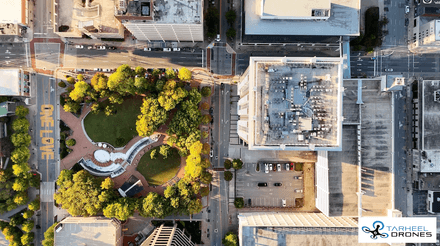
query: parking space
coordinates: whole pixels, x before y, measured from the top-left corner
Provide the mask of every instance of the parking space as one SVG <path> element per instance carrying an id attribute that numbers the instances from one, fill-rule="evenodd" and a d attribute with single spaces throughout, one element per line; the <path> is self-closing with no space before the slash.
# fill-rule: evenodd
<path id="1" fill-rule="evenodd" d="M 243 197 L 245 201 L 245 206 L 249 206 L 249 198 L 251 203 L 251 207 L 283 207 L 283 200 L 286 200 L 286 207 L 295 207 L 300 205 L 296 203 L 298 198 L 304 198 L 304 184 L 303 171 L 287 170 L 285 166 L 286 162 L 279 162 L 281 165 L 281 171 L 270 171 L 266 174 L 264 162 L 261 162 L 259 171 L 256 170 L 257 163 L 245 163 L 243 169 L 236 171 L 236 197 Z M 278 162 L 271 162 L 273 167 Z"/>

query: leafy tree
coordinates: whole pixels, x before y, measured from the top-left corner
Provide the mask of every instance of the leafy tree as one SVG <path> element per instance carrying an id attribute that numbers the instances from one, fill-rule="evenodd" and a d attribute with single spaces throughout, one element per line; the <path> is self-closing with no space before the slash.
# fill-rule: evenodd
<path id="1" fill-rule="evenodd" d="M 78 74 L 77 76 L 77 80 L 80 81 L 84 81 L 84 77 L 83 74 Z"/>
<path id="2" fill-rule="evenodd" d="M 100 104 L 98 103 L 93 103 L 91 106 L 91 112 L 94 114 L 98 114 L 100 110 Z"/>
<path id="3" fill-rule="evenodd" d="M 191 154 L 194 155 L 200 155 L 202 153 L 203 145 L 200 141 L 196 141 L 198 142 L 193 143 L 189 149 Z"/>
<path id="4" fill-rule="evenodd" d="M 165 72 L 167 78 L 170 79 L 175 79 L 176 77 L 176 72 L 171 68 L 167 68 Z"/>
<path id="5" fill-rule="evenodd" d="M 212 38 L 213 37 L 218 33 L 219 13 L 218 9 L 217 9 L 214 7 L 209 7 L 205 16 L 205 22 L 207 26 L 207 36 Z"/>
<path id="6" fill-rule="evenodd" d="M 162 145 L 160 146 L 160 150 L 159 152 L 163 157 L 165 159 L 168 157 L 170 148 L 168 145 Z"/>
<path id="7" fill-rule="evenodd" d="M 183 81 L 189 81 L 192 77 L 192 72 L 186 68 L 185 67 L 181 67 L 183 68 L 180 68 L 178 74 L 178 78 Z"/>
<path id="8" fill-rule="evenodd" d="M 212 174 L 208 172 L 205 171 L 204 173 L 203 171 L 200 177 L 200 181 L 205 184 L 210 184 L 212 181 Z"/>
<path id="9" fill-rule="evenodd" d="M 100 212 L 105 202 L 99 199 L 99 196 L 102 192 L 100 179 L 93 177 L 91 174 L 84 170 L 81 170 L 73 175 L 72 180 L 66 181 L 62 184 L 58 190 L 54 195 L 54 199 L 56 203 L 61 205 L 63 209 L 65 209 L 73 216 L 93 216 Z"/>
<path id="10" fill-rule="evenodd" d="M 110 76 L 107 83 L 108 88 L 112 91 L 117 92 L 123 96 L 128 95 L 134 95 L 136 90 L 136 87 L 134 86 L 135 78 L 135 73 L 131 68 L 129 65 L 124 64 L 117 68 L 116 72 L 115 72 L 111 75 Z"/>
<path id="11" fill-rule="evenodd" d="M 70 100 L 66 102 L 63 107 L 64 111 L 73 113 L 77 113 L 78 111 L 81 107 L 79 103 L 80 102 L 76 102 L 74 101 Z"/>
<path id="12" fill-rule="evenodd" d="M 158 127 L 166 122 L 168 116 L 166 110 L 160 107 L 158 100 L 153 98 L 147 98 L 143 100 L 143 104 L 141 107 L 141 112 L 142 114 L 138 116 L 138 119 L 136 123 L 136 129 L 139 135 L 140 136 L 145 137 L 151 135 L 155 131 L 156 131 Z"/>
<path id="13" fill-rule="evenodd" d="M 27 203 L 28 201 L 28 197 L 26 192 L 21 192 L 17 193 L 14 197 L 14 203 L 20 206 L 21 205 L 23 205 Z"/>
<path id="14" fill-rule="evenodd" d="M 137 206 L 137 199 L 135 198 L 130 198 L 124 197 L 126 198 L 120 198 L 112 203 L 109 204 L 104 208 L 103 213 L 105 217 L 110 218 L 116 218 L 119 220 L 124 221 L 128 219 L 129 217 L 133 216 L 135 210 Z"/>
<path id="15" fill-rule="evenodd" d="M 200 212 L 202 210 L 203 206 L 200 199 L 192 199 L 188 204 L 187 208 L 188 212 L 188 214 L 196 214 Z"/>
<path id="16" fill-rule="evenodd" d="M 205 158 L 204 157 L 200 163 L 200 166 L 203 168 L 207 168 L 211 166 L 211 164 L 209 160 L 210 159 Z"/>
<path id="17" fill-rule="evenodd" d="M 232 10 L 227 11 L 225 15 L 227 21 L 230 26 L 234 26 L 233 25 L 236 19 L 236 14 L 235 10 L 231 9 Z"/>
<path id="18" fill-rule="evenodd" d="M 114 188 L 114 183 L 112 179 L 108 177 L 103 181 L 102 181 L 101 185 L 101 189 L 106 190 L 110 190 Z"/>
<path id="19" fill-rule="evenodd" d="M 243 162 L 239 159 L 234 159 L 232 162 L 232 167 L 237 170 L 241 169 L 243 166 Z"/>
<path id="20" fill-rule="evenodd" d="M 25 220 L 19 213 L 17 214 L 16 214 L 11 218 L 9 223 L 11 226 L 15 226 L 22 225 L 25 221 Z"/>
<path id="21" fill-rule="evenodd" d="M 190 100 L 186 100 L 181 103 L 181 105 L 168 126 L 168 132 L 171 134 L 176 134 L 180 136 L 194 132 L 199 127 L 201 120 L 201 114 L 198 108 L 197 104 L 195 104 Z"/>
<path id="22" fill-rule="evenodd" d="M 28 148 L 24 146 L 23 146 L 15 149 L 11 154 L 11 160 L 15 163 L 24 163 L 28 161 L 30 157 L 30 152 Z"/>
<path id="23" fill-rule="evenodd" d="M 203 143 L 203 147 L 201 153 L 204 154 L 209 154 L 211 148 L 209 144 L 210 143 Z"/>
<path id="24" fill-rule="evenodd" d="M 147 71 L 146 69 L 140 66 L 137 66 L 135 69 L 135 74 L 138 76 L 145 76 L 145 75 Z"/>
<path id="25" fill-rule="evenodd" d="M 174 109 L 177 104 L 185 98 L 188 94 L 188 92 L 180 87 L 177 87 L 176 81 L 174 80 L 168 80 L 165 84 L 162 90 L 159 94 L 158 101 L 161 107 L 162 107 L 167 111 Z"/>
<path id="26" fill-rule="evenodd" d="M 10 179 L 12 175 L 12 173 L 10 169 L 9 168 L 7 169 L 0 169 L 0 183 L 4 183 Z"/>
<path id="27" fill-rule="evenodd" d="M 12 166 L 13 172 L 13 174 L 18 177 L 24 175 L 24 173 L 26 173 L 30 171 L 30 168 L 28 164 L 26 163 L 17 163 L 19 164 L 15 164 Z"/>
<path id="28" fill-rule="evenodd" d="M 34 222 L 31 218 L 31 220 L 27 220 L 22 224 L 22 228 L 21 228 L 23 231 L 28 233 L 31 232 L 34 226 Z M 27 211 L 29 211 L 28 209 Z M 30 212 L 32 212 L 31 210 Z"/>
<path id="29" fill-rule="evenodd" d="M 243 198 L 235 198 L 234 202 L 234 206 L 237 208 L 239 208 L 239 209 L 244 207 L 244 202 Z"/>
<path id="30" fill-rule="evenodd" d="M 28 115 L 29 111 L 29 109 L 24 107 L 25 106 L 19 105 L 21 106 L 17 106 L 15 111 L 15 115 L 19 116 L 20 117 L 24 117 Z"/>
<path id="31" fill-rule="evenodd" d="M 23 133 L 19 132 L 11 135 L 11 140 L 12 144 L 16 147 L 23 147 L 21 146 L 27 147 L 30 145 L 31 141 L 31 136 L 27 133 Z"/>
<path id="32" fill-rule="evenodd" d="M 64 169 L 62 170 L 61 170 L 60 174 L 57 179 L 56 184 L 59 186 L 65 185 L 70 185 L 72 184 L 66 182 L 71 182 L 73 178 L 73 171 L 71 170 Z"/>
<path id="33" fill-rule="evenodd" d="M 158 155 L 157 150 L 158 149 L 153 149 L 150 153 L 150 158 L 152 159 L 156 159 L 157 157 L 157 153 Z"/>
<path id="34" fill-rule="evenodd" d="M 23 214 L 23 218 L 25 219 L 29 219 L 34 215 L 34 211 L 27 209 Z"/>
<path id="35" fill-rule="evenodd" d="M 75 85 L 75 81 L 76 82 L 74 77 L 68 77 L 67 80 L 68 83 L 73 85 L 74 83 Z"/>
<path id="36" fill-rule="evenodd" d="M 32 187 L 39 188 L 40 186 L 40 178 L 39 174 L 34 174 L 36 173 L 32 174 L 32 176 L 29 180 L 29 185 Z"/>
<path id="37" fill-rule="evenodd" d="M 185 140 L 185 144 L 186 148 L 190 148 L 194 143 L 200 141 L 201 135 L 201 134 L 200 130 L 196 129 L 192 129 L 189 135 Z"/>
<path id="38" fill-rule="evenodd" d="M 204 124 L 209 124 L 207 123 L 211 122 L 212 118 L 210 115 L 206 114 L 207 115 L 203 115 L 202 118 L 201 123 Z"/>
<path id="39" fill-rule="evenodd" d="M 137 89 L 138 92 L 142 92 L 143 89 L 149 89 L 151 85 L 149 84 L 147 79 L 143 76 L 137 76 L 136 78 L 135 76 L 135 81 L 134 85 Z"/>
<path id="40" fill-rule="evenodd" d="M 233 177 L 233 176 L 232 172 L 228 171 L 225 171 L 224 174 L 224 179 L 227 181 L 231 181 Z"/>
<path id="41" fill-rule="evenodd" d="M 20 239 L 23 233 L 16 227 L 11 225 L 7 225 L 2 231 L 3 235 L 4 234 L 6 241 L 7 239 L 10 243 L 10 245 L 19 245 L 21 244 L 21 240 Z"/>
<path id="42" fill-rule="evenodd" d="M 64 88 L 66 87 L 66 83 L 63 81 L 61 81 L 58 83 L 59 87 Z"/>
<path id="43" fill-rule="evenodd" d="M 12 127 L 14 131 L 19 132 L 28 132 L 29 128 L 30 125 L 28 120 L 25 118 L 18 118 L 12 122 Z"/>
<path id="44" fill-rule="evenodd" d="M 201 104 L 201 108 L 204 110 L 208 110 L 210 105 L 208 104 L 210 103 L 204 102 Z"/>
<path id="45" fill-rule="evenodd" d="M 76 144 L 76 140 L 71 138 L 71 139 L 66 140 L 66 145 L 69 146 L 75 146 Z"/>
<path id="46" fill-rule="evenodd" d="M 53 246 L 54 244 L 54 229 L 58 223 L 59 222 L 55 222 L 53 225 L 48 228 L 44 234 L 44 240 L 42 241 L 42 245 L 45 246 Z"/>
<path id="47" fill-rule="evenodd" d="M 109 88 L 107 87 L 108 77 L 103 73 L 97 73 L 92 77 L 91 82 L 91 84 L 94 90 L 98 92 L 100 92 Z"/>
<path id="48" fill-rule="evenodd" d="M 83 81 L 78 81 L 74 86 L 74 90 L 70 92 L 69 97 L 73 100 L 77 102 L 81 101 L 84 97 L 86 94 L 86 93 L 90 87 L 90 86 L 87 82 Z"/>
<path id="49" fill-rule="evenodd" d="M 34 232 L 28 232 L 30 233 L 26 233 L 22 235 L 21 239 L 21 243 L 24 245 L 30 245 L 34 240 L 34 236 L 35 236 Z"/>
<path id="50" fill-rule="evenodd" d="M 200 155 L 195 155 L 191 154 L 187 157 L 186 161 L 185 172 L 185 177 L 192 178 L 199 178 L 202 173 L 203 169 L 200 165 L 201 159 Z"/>
<path id="51" fill-rule="evenodd" d="M 40 208 L 40 203 L 39 199 L 36 199 L 34 200 L 30 203 L 28 205 L 28 209 L 34 211 L 38 211 Z"/>
<path id="52" fill-rule="evenodd" d="M 170 136 L 167 140 L 167 144 L 171 147 L 173 147 L 176 142 L 177 142 L 177 138 L 173 136 Z"/>
<path id="53" fill-rule="evenodd" d="M 226 35 L 227 37 L 231 39 L 235 38 L 236 34 L 236 30 L 232 27 L 231 27 L 227 30 Z"/>
<path id="54" fill-rule="evenodd" d="M 112 94 L 111 94 L 109 98 L 108 97 L 110 103 L 114 104 L 118 103 L 116 104 L 122 104 L 124 101 L 123 97 L 119 94 L 118 93 L 114 93 Z"/>
<path id="55" fill-rule="evenodd" d="M 209 97 L 211 94 L 211 88 L 210 86 L 206 86 L 202 88 L 201 91 L 201 95 L 204 97 Z"/>
<path id="56" fill-rule="evenodd" d="M 226 159 L 224 163 L 224 168 L 226 169 L 230 169 L 232 166 L 232 162 L 228 159 Z"/>
<path id="57" fill-rule="evenodd" d="M 208 138 L 209 134 L 208 131 L 204 131 L 200 134 L 202 134 L 202 137 L 203 139 Z"/>
<path id="58" fill-rule="evenodd" d="M 197 88 L 192 88 L 189 92 L 188 96 L 189 100 L 190 100 L 195 104 L 201 103 L 200 102 L 202 98 L 202 95 L 201 94 L 198 90 Z"/>
<path id="59" fill-rule="evenodd" d="M 167 216 L 169 211 L 167 210 L 167 206 L 168 207 L 164 198 L 158 194 L 154 192 L 149 192 L 147 196 L 143 198 L 139 209 L 139 213 L 144 217 L 148 217 L 163 218 Z"/>
<path id="60" fill-rule="evenodd" d="M 238 246 L 238 237 L 235 233 L 231 232 L 228 232 L 222 240 L 222 244 L 225 246 Z"/>
<path id="61" fill-rule="evenodd" d="M 209 194 L 209 187 L 202 187 L 200 193 L 202 197 L 208 196 Z"/>
<path id="62" fill-rule="evenodd" d="M 29 183 L 27 179 L 21 178 L 16 178 L 12 187 L 13 190 L 16 191 L 20 192 L 25 191 L 29 188 Z"/>
<path id="63" fill-rule="evenodd" d="M 112 105 L 108 105 L 106 106 L 104 111 L 106 116 L 110 116 L 114 114 L 115 114 L 115 107 Z"/>

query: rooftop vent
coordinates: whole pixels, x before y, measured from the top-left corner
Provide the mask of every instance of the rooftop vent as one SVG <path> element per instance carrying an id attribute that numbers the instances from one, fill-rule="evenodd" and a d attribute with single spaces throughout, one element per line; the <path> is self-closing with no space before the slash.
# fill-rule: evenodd
<path id="1" fill-rule="evenodd" d="M 434 101 L 436 102 L 440 102 L 440 90 L 436 90 L 438 91 L 434 91 Z"/>

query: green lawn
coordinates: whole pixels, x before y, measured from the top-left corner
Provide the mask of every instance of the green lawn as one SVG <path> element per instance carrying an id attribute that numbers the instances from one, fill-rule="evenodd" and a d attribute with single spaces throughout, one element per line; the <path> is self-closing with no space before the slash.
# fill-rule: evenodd
<path id="1" fill-rule="evenodd" d="M 125 99 L 122 104 L 115 104 L 116 114 L 107 117 L 102 109 L 98 114 L 89 113 L 84 120 L 84 127 L 89 137 L 95 142 L 105 142 L 117 147 L 125 146 L 132 138 L 138 135 L 136 129 L 136 121 L 137 117 L 140 113 L 140 107 L 142 103 L 142 97 L 130 97 Z M 124 139 L 117 144 L 117 138 L 121 138 Z"/>
<path id="2" fill-rule="evenodd" d="M 176 175 L 178 171 L 180 166 L 180 162 L 181 158 L 176 148 L 171 148 L 169 151 L 170 153 L 167 159 L 163 159 L 163 156 L 159 154 L 159 146 L 152 149 L 143 155 L 137 167 L 137 171 L 139 171 L 146 179 L 150 185 L 161 185 L 165 183 Z M 157 158 L 153 160 L 150 158 L 150 154 L 153 149 L 157 149 Z"/>

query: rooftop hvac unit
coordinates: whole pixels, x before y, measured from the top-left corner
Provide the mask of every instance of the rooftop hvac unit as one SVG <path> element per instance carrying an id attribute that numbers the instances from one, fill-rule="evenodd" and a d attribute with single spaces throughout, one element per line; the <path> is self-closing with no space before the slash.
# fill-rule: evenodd
<path id="1" fill-rule="evenodd" d="M 426 4 L 431 4 L 432 2 L 432 0 L 423 0 L 423 3 Z"/>
<path id="2" fill-rule="evenodd" d="M 124 10 L 126 10 L 127 6 L 126 5 L 126 0 L 119 0 L 119 9 Z"/>
<path id="3" fill-rule="evenodd" d="M 434 91 L 434 101 L 436 102 L 440 102 L 440 90 L 436 90 L 438 91 Z"/>

